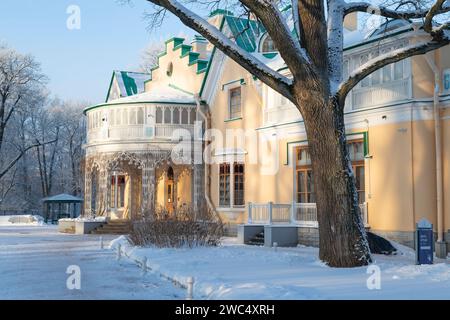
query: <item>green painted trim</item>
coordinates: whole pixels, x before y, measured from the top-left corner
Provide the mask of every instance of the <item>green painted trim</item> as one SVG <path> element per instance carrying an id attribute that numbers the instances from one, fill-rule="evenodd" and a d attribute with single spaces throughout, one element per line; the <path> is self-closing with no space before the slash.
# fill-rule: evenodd
<path id="1" fill-rule="evenodd" d="M 369 155 L 369 151 L 368 136 L 368 131 L 363 131 L 361 132 L 347 133 L 346 136 L 361 135 L 362 133 L 363 137 L 363 142 L 364 156 L 365 156 Z"/>
<path id="2" fill-rule="evenodd" d="M 222 87 L 222 91 L 224 90 L 225 86 L 238 82 L 240 82 L 240 85 L 244 85 L 246 84 L 245 79 L 241 78 L 241 79 L 234 80 L 223 84 Z"/>
<path id="3" fill-rule="evenodd" d="M 194 52 L 189 52 L 188 56 L 189 58 L 188 66 L 190 66 L 196 63 L 200 55 L 200 53 Z"/>
<path id="4" fill-rule="evenodd" d="M 292 5 L 290 4 L 280 10 L 280 12 L 284 12 L 292 8 Z"/>
<path id="5" fill-rule="evenodd" d="M 184 93 L 189 94 L 193 96 L 195 94 L 191 92 L 183 89 L 173 84 L 169 84 L 168 86 L 172 88 L 180 91 Z"/>
<path id="6" fill-rule="evenodd" d="M 171 42 L 174 41 L 175 45 L 175 46 L 179 44 L 184 42 L 185 40 L 185 38 L 177 37 L 173 37 L 165 41 L 165 43 L 166 45 Z"/>
<path id="7" fill-rule="evenodd" d="M 117 71 L 113 71 L 113 73 L 111 77 L 110 84 L 108 89 L 107 94 L 105 101 L 106 104 L 107 102 L 108 101 L 111 89 L 115 75 L 115 72 Z"/>
<path id="8" fill-rule="evenodd" d="M 148 101 L 130 102 L 125 102 L 110 104 L 105 103 L 92 106 L 88 107 L 83 110 L 83 114 L 86 115 L 87 112 L 97 108 L 104 107 L 112 107 L 118 105 L 123 105 L 144 104 L 150 103 L 155 104 L 159 104 L 180 105 L 191 105 L 195 106 L 195 102 L 172 102 L 153 100 L 155 101 L 149 100 Z M 205 101 L 201 101 L 202 104 Z"/>
<path id="9" fill-rule="evenodd" d="M 206 73 L 202 82 L 202 84 L 199 93 L 200 98 L 203 94 L 204 89 L 210 70 L 216 50 L 216 48 L 214 45 L 211 55 L 206 71 Z M 222 19 L 221 24 L 219 28 L 219 31 L 222 32 L 224 26 L 225 20 L 226 19 Z"/>
<path id="10" fill-rule="evenodd" d="M 286 163 L 285 161 L 284 165 L 289 165 L 289 147 L 291 144 L 300 143 L 308 142 L 308 140 L 299 140 L 295 141 L 291 141 L 286 143 Z"/>
<path id="11" fill-rule="evenodd" d="M 179 49 L 181 49 L 180 58 L 184 57 L 185 56 L 191 52 L 193 46 L 186 44 L 183 43 L 173 48 L 173 51 L 175 51 Z"/>
<path id="12" fill-rule="evenodd" d="M 363 139 L 364 155 L 365 156 L 369 155 L 369 148 L 368 135 L 368 131 L 364 131 L 360 132 L 346 133 L 346 137 L 356 135 L 363 135 Z M 306 140 L 302 140 L 292 141 L 286 143 L 286 161 L 283 165 L 289 165 L 289 158 L 290 160 L 289 153 L 289 146 L 292 144 L 299 143 L 303 143 L 308 142 L 307 138 Z"/>
<path id="13" fill-rule="evenodd" d="M 278 52 L 265 52 L 267 53 L 262 53 L 263 56 L 269 59 L 271 59 L 275 58 L 278 54 Z"/>
<path id="14" fill-rule="evenodd" d="M 209 13 L 209 17 L 212 17 L 220 14 L 234 16 L 234 13 L 231 11 L 224 9 L 216 9 L 214 10 Z"/>
<path id="15" fill-rule="evenodd" d="M 224 122 L 231 122 L 240 120 L 244 119 L 241 117 L 237 117 L 235 118 L 225 119 Z"/>

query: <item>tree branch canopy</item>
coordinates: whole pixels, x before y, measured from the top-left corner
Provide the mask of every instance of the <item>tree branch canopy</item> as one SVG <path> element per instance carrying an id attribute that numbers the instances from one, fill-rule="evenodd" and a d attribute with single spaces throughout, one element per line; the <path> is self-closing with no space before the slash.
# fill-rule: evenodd
<path id="1" fill-rule="evenodd" d="M 294 77 L 310 73 L 311 64 L 310 59 L 304 50 L 301 48 L 299 40 L 294 37 L 288 27 L 275 2 L 270 1 L 239 0 L 242 4 L 250 9 L 260 20 L 266 29 L 271 38 L 284 61 L 290 70 Z"/>
<path id="2" fill-rule="evenodd" d="M 25 149 L 21 150 L 17 156 L 0 172 L 0 179 L 12 168 L 13 168 L 16 163 L 22 158 L 27 151 L 33 148 L 48 144 L 54 143 L 57 140 L 52 140 L 54 141 L 43 142 L 45 143 L 36 142 L 36 143 L 26 147 Z"/>
<path id="3" fill-rule="evenodd" d="M 225 52 L 231 58 L 253 75 L 275 90 L 289 99 L 293 100 L 291 89 L 292 80 L 284 76 L 270 68 L 254 56 L 238 46 L 238 45 L 229 39 L 219 30 L 204 19 L 187 8 L 175 0 L 147 0 L 147 1 L 159 6 L 163 7 L 175 15 L 187 26 L 198 32 L 220 50 Z"/>
<path id="4" fill-rule="evenodd" d="M 354 12 L 363 12 L 388 18 L 397 19 L 402 19 L 406 20 L 411 19 L 424 18 L 427 16 L 431 9 L 401 11 L 388 8 L 389 7 L 375 5 L 368 2 L 354 2 L 350 3 L 345 3 L 344 16 Z M 433 16 L 445 13 L 450 11 L 450 4 L 446 3 L 443 7 L 433 13 Z M 446 2 L 446 0 L 443 0 L 442 3 Z"/>

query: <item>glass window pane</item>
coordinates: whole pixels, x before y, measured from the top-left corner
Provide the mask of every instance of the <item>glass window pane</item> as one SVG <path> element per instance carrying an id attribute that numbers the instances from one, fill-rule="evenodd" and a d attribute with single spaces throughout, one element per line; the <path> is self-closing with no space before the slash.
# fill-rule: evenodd
<path id="1" fill-rule="evenodd" d="M 383 67 L 382 71 L 383 75 L 383 82 L 389 82 L 393 79 L 391 79 L 392 65 L 388 65 L 384 67 Z"/>
<path id="2" fill-rule="evenodd" d="M 180 120 L 179 108 L 178 110 L 178 108 L 174 108 L 173 113 L 173 123 L 175 124 L 179 124 Z"/>
<path id="3" fill-rule="evenodd" d="M 303 171 L 299 171 L 298 174 L 298 192 L 306 192 L 305 187 L 305 172 Z"/>
<path id="4" fill-rule="evenodd" d="M 229 92 L 229 96 L 230 114 L 230 118 L 236 118 L 241 116 L 241 88 L 239 87 L 237 88 L 231 89 Z"/>
<path id="5" fill-rule="evenodd" d="M 125 189 L 125 176 L 118 176 L 118 186 L 117 184 L 118 190 L 118 206 L 119 208 L 123 208 L 124 207 Z"/>
<path id="6" fill-rule="evenodd" d="M 170 108 L 165 108 L 164 113 L 164 123 L 169 124 L 171 123 L 171 112 Z"/>
<path id="7" fill-rule="evenodd" d="M 163 116 L 162 109 L 158 107 L 157 109 L 156 107 L 156 123 L 160 124 L 160 123 L 164 122 L 162 120 Z"/>
<path id="8" fill-rule="evenodd" d="M 302 149 L 298 149 L 297 160 L 297 165 L 300 166 L 311 165 L 311 162 L 310 155 L 307 148 L 300 148 Z"/>
<path id="9" fill-rule="evenodd" d="M 404 71 L 403 64 L 404 66 L 404 61 L 400 61 L 394 64 L 394 78 L 395 80 L 399 80 L 404 78 Z"/>
<path id="10" fill-rule="evenodd" d="M 188 112 L 186 108 L 183 108 L 182 111 L 181 116 L 182 124 L 188 124 Z"/>
<path id="11" fill-rule="evenodd" d="M 194 124 L 194 123 L 196 120 L 196 111 L 195 109 L 191 109 L 190 114 L 190 124 Z"/>
<path id="12" fill-rule="evenodd" d="M 372 78 L 372 85 L 377 85 L 381 83 L 381 70 L 376 70 L 378 71 L 373 72 L 371 76 Z"/>
<path id="13" fill-rule="evenodd" d="M 144 113 L 143 108 L 138 108 L 137 113 L 137 124 L 143 124 L 144 122 Z"/>

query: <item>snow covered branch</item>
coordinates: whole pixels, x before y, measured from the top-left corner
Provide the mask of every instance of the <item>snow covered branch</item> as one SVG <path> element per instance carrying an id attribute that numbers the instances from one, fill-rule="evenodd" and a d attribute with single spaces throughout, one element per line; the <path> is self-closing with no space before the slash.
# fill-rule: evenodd
<path id="1" fill-rule="evenodd" d="M 347 80 L 342 83 L 338 88 L 336 95 L 340 106 L 343 108 L 345 103 L 345 99 L 347 95 L 359 82 L 372 73 L 377 70 L 380 69 L 389 64 L 394 63 L 413 56 L 424 54 L 442 47 L 450 43 L 450 35 L 446 31 L 448 30 L 436 30 L 431 33 L 431 40 L 415 43 L 379 56 L 367 62 L 352 72 Z"/>
<path id="2" fill-rule="evenodd" d="M 250 9 L 262 22 L 275 45 L 281 56 L 294 76 L 301 74 L 304 74 L 305 68 L 313 67 L 312 66 L 305 51 L 300 47 L 300 43 L 298 39 L 292 35 L 291 31 L 288 26 L 278 7 L 276 2 L 270 1 L 238 0 L 244 5 Z"/>
<path id="3" fill-rule="evenodd" d="M 216 47 L 227 55 L 253 75 L 278 92 L 288 98 L 293 100 L 291 90 L 292 80 L 275 71 L 256 58 L 256 57 L 241 48 L 235 43 L 229 39 L 220 31 L 201 17 L 187 8 L 179 2 L 175 0 L 146 0 L 158 6 L 163 7 L 175 15 L 187 26 L 198 32 L 208 40 Z"/>
<path id="4" fill-rule="evenodd" d="M 368 2 L 353 2 L 351 3 L 346 3 L 345 5 L 344 16 L 349 14 L 353 12 L 364 12 L 389 18 L 396 19 L 404 19 L 425 18 L 429 13 L 431 9 L 415 10 L 402 11 L 390 9 L 389 7 L 375 5 Z M 445 13 L 450 11 L 450 3 L 448 3 L 448 0 L 439 0 L 436 2 L 441 2 L 441 4 L 445 4 L 441 8 L 435 11 L 432 16 Z"/>
<path id="5" fill-rule="evenodd" d="M 437 0 L 433 5 L 428 12 L 425 17 L 424 25 L 423 27 L 425 31 L 429 33 L 432 32 L 433 27 L 432 25 L 432 21 L 435 15 L 436 16 L 442 8 L 443 4 L 447 1 L 445 0 Z"/>
<path id="6" fill-rule="evenodd" d="M 342 69 L 343 53 L 343 28 L 344 6 L 342 1 L 328 1 L 328 21 L 327 19 L 328 27 L 327 25 L 328 45 L 329 72 L 330 86 L 333 88 L 342 81 Z"/>

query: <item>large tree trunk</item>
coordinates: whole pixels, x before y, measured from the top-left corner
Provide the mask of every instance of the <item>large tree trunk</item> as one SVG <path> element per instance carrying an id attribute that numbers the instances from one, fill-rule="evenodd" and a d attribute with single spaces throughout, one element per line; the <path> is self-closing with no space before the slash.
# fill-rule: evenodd
<path id="1" fill-rule="evenodd" d="M 319 244 L 320 250 L 319 255 L 321 260 L 334 267 L 350 267 L 366 265 L 371 262 L 370 252 L 360 211 L 355 183 L 355 179 L 347 149 L 343 113 L 336 103 L 327 99 L 318 98 L 318 95 L 309 95 L 309 99 L 302 101 L 302 111 L 305 123 L 308 139 L 315 185 L 318 220 L 319 224 Z"/>

